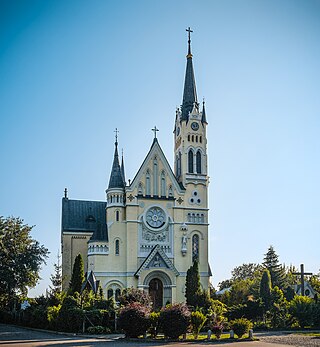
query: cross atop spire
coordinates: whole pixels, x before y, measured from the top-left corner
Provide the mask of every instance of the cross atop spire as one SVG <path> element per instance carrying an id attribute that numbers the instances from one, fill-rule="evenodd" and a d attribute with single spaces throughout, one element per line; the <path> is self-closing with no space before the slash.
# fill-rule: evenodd
<path id="1" fill-rule="evenodd" d="M 188 29 L 185 30 L 188 32 L 188 56 L 191 56 L 192 58 L 191 49 L 191 33 L 194 31 L 190 29 L 190 27 L 188 27 Z"/>
<path id="2" fill-rule="evenodd" d="M 115 141 L 117 145 L 118 142 L 118 134 L 119 132 L 117 128 L 116 128 L 114 132 L 115 132 Z"/>
<path id="3" fill-rule="evenodd" d="M 154 137 L 156 140 L 157 136 L 156 135 L 159 130 L 159 128 L 158 130 L 156 126 L 152 129 L 151 129 L 154 133 Z"/>

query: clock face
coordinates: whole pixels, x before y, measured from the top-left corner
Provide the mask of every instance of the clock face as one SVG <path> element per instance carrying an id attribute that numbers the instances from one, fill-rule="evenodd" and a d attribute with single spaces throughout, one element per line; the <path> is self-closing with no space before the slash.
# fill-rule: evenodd
<path id="1" fill-rule="evenodd" d="M 149 226 L 153 228 L 158 229 L 165 225 L 166 220 L 166 216 L 164 211 L 161 208 L 157 207 L 152 207 L 147 211 L 146 216 L 146 221 Z"/>
<path id="2" fill-rule="evenodd" d="M 199 128 L 199 124 L 196 122 L 192 122 L 191 124 L 191 128 L 195 131 L 197 131 Z"/>

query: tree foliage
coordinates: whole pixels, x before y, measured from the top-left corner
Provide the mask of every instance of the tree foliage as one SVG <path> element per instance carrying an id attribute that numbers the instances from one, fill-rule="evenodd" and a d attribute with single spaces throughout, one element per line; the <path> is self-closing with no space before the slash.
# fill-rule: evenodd
<path id="1" fill-rule="evenodd" d="M 200 278 L 198 261 L 194 261 L 193 265 L 187 270 L 186 282 L 185 291 L 186 302 L 188 306 L 192 306 L 194 307 L 198 306 L 198 299 L 201 294 Z"/>
<path id="2" fill-rule="evenodd" d="M 234 268 L 231 273 L 232 275 L 231 281 L 244 280 L 249 279 L 253 280 L 257 275 L 259 275 L 262 270 L 262 266 L 259 264 L 251 263 L 247 263 L 249 264 L 243 264 Z"/>
<path id="3" fill-rule="evenodd" d="M 45 261 L 49 253 L 47 249 L 37 241 L 32 238 L 30 234 L 33 227 L 24 224 L 22 219 L 13 217 L 4 218 L 0 216 L 0 301 L 0 305 L 4 306 L 8 304 L 10 298 L 12 299 L 16 294 L 27 294 L 27 287 L 34 287 L 39 279 L 39 273 L 41 266 Z"/>
<path id="4" fill-rule="evenodd" d="M 149 294 L 142 290 L 133 288 L 127 288 L 129 289 L 124 289 L 119 299 L 120 306 L 124 306 L 137 302 L 149 308 L 151 307 L 151 298 Z"/>
<path id="5" fill-rule="evenodd" d="M 279 262 L 279 258 L 274 249 L 271 245 L 268 249 L 267 253 L 265 255 L 263 264 L 265 268 L 269 270 L 271 277 L 271 282 L 273 287 L 277 286 L 281 289 L 284 287 L 285 283 L 285 269 Z"/>
<path id="6" fill-rule="evenodd" d="M 71 280 L 69 286 L 69 293 L 72 294 L 76 292 L 80 293 L 81 291 L 82 284 L 84 281 L 84 265 L 83 260 L 81 254 L 78 254 L 74 262 Z"/>
<path id="7" fill-rule="evenodd" d="M 271 291 L 272 289 L 271 278 L 269 270 L 266 269 L 263 273 L 260 284 L 260 296 L 263 302 L 264 307 L 265 311 L 269 310 L 271 303 Z"/>

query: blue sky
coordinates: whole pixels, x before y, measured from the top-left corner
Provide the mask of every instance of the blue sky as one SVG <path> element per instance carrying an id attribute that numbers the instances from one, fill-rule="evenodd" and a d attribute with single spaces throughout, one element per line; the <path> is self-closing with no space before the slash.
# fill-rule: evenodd
<path id="1" fill-rule="evenodd" d="M 242 263 L 261 262 L 269 245 L 273 245 L 282 263 L 297 265 L 304 262 L 306 271 L 318 272 L 320 267 L 320 201 L 320 135 L 320 1 L 229 0 L 223 1 L 32 1 L 0 0 L 0 151 L 2 162 L 0 173 L 0 214 L 4 216 L 20 216 L 28 225 L 35 225 L 32 235 L 51 250 L 51 256 L 41 274 L 43 279 L 33 294 L 42 293 L 49 284 L 49 280 L 60 244 L 60 220 L 62 192 L 66 186 L 72 199 L 103 200 L 111 169 L 115 127 L 119 129 L 119 146 L 124 149 L 127 178 L 133 178 L 151 144 L 153 135 L 150 129 L 155 125 L 159 128 L 159 141 L 170 162 L 173 158 L 173 126 L 176 106 L 181 105 L 187 46 L 187 26 L 193 29 L 192 43 L 198 98 L 205 97 L 208 122 L 209 169 L 210 181 L 210 261 L 213 272 L 213 284 L 230 277 L 231 270 Z"/>

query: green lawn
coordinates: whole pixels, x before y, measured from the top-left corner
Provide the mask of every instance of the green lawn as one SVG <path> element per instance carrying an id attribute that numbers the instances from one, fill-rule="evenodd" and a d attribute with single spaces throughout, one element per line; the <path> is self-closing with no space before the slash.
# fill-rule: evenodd
<path id="1" fill-rule="evenodd" d="M 296 334 L 307 336 L 320 337 L 320 333 L 319 332 L 315 333 L 317 332 L 300 332 Z"/>

